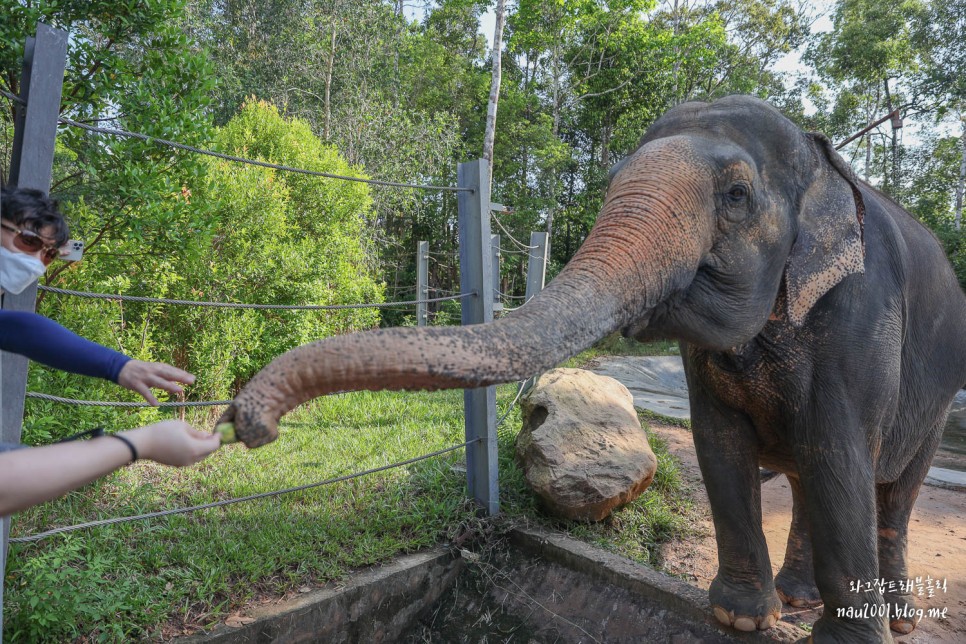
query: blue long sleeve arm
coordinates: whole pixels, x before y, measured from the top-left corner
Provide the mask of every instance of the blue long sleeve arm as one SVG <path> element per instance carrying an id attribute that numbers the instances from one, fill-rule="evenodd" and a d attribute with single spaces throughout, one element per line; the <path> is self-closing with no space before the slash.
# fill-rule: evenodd
<path id="1" fill-rule="evenodd" d="M 73 373 L 102 378 L 116 382 L 122 368 L 131 358 L 123 354 L 85 339 L 57 323 L 38 314 L 25 312 L 0 310 L 0 349 L 25 356 L 30 359 L 48 366 Z"/>

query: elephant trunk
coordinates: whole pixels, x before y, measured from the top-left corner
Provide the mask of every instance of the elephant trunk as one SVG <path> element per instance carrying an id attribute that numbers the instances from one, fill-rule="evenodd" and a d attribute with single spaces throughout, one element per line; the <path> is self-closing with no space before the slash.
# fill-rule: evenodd
<path id="1" fill-rule="evenodd" d="M 542 293 L 508 316 L 491 323 L 464 327 L 388 328 L 333 337 L 298 347 L 274 359 L 245 386 L 218 422 L 234 422 L 236 436 L 249 447 L 257 447 L 276 439 L 278 418 L 304 401 L 330 393 L 355 390 L 473 388 L 522 379 L 554 366 L 616 330 L 646 318 L 653 307 L 677 289 L 685 287 L 697 266 L 703 235 L 697 233 L 691 198 L 686 190 L 669 191 L 667 187 L 682 184 L 681 164 L 653 163 L 655 156 L 639 153 L 613 181 L 597 224 L 573 259 Z"/>

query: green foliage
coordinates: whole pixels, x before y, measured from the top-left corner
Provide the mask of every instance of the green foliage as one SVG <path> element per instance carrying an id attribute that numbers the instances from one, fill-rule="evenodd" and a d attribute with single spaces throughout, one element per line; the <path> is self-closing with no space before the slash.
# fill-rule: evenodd
<path id="1" fill-rule="evenodd" d="M 366 250 L 366 220 L 372 204 L 367 184 L 334 180 L 217 160 L 211 163 L 204 183 L 191 193 L 191 201 L 201 203 L 210 214 L 205 228 L 197 231 L 173 265 L 170 295 L 179 299 L 204 299 L 212 301 L 292 305 L 333 305 L 382 302 L 382 289 L 371 276 L 371 265 Z M 192 308 L 168 316 L 163 345 L 181 345 L 189 356 L 187 367 L 203 375 L 203 389 L 194 394 L 220 399 L 233 394 L 238 385 L 278 354 L 309 341 L 378 324 L 379 315 L 376 309 L 353 309 L 338 311 L 214 311 Z M 251 102 L 215 136 L 214 147 L 227 153 L 319 172 L 360 177 L 331 146 L 320 142 L 305 122 L 284 120 L 275 108 L 265 103 Z M 188 347 L 183 338 L 197 337 Z"/>
<path id="2" fill-rule="evenodd" d="M 819 45 L 827 59 L 826 71 L 837 79 L 855 78 L 860 81 L 874 82 L 893 77 L 915 65 L 916 52 L 911 41 L 911 20 L 925 12 L 925 4 L 918 0 L 906 0 L 895 3 L 884 3 L 873 0 L 842 0 L 837 3 L 834 18 L 835 30 L 822 38 Z"/>
<path id="3" fill-rule="evenodd" d="M 62 108 L 64 114 L 80 121 L 96 119 L 103 124 L 197 144 L 208 135 L 204 111 L 215 75 L 206 55 L 194 49 L 176 25 L 186 2 L 182 0 L 153 0 L 149 2 L 94 2 L 80 1 L 9 3 L 0 22 L 0 87 L 19 94 L 24 39 L 35 32 L 39 20 L 70 33 Z M 54 264 L 45 277 L 46 284 L 100 292 L 125 293 L 155 279 L 164 282 L 169 265 L 162 259 L 182 250 L 186 234 L 207 216 L 203 210 L 190 208 L 181 196 L 186 184 L 204 172 L 200 157 L 175 153 L 147 142 L 95 135 L 73 128 L 62 128 L 58 135 L 51 193 L 62 200 L 74 237 L 86 240 L 85 261 L 72 265 Z M 141 358 L 161 355 L 143 318 L 124 316 L 132 311 L 116 303 L 73 300 L 59 297 L 42 297 L 38 309 L 86 337 Z M 27 442 L 45 442 L 96 424 L 119 428 L 159 417 L 155 410 L 126 414 L 98 408 L 67 409 L 52 403 L 29 401 L 23 436 Z M 111 384 L 42 369 L 35 365 L 30 368 L 28 390 L 85 399 L 136 400 Z M 12 113 L 4 109 L 0 121 L 7 136 L 0 141 L 0 165 L 6 168 L 12 150 Z"/>
<path id="4" fill-rule="evenodd" d="M 159 218 L 143 222 L 131 219 L 117 225 L 126 235 L 104 235 L 85 260 L 60 273 L 56 285 L 75 289 L 182 300 L 287 305 L 334 305 L 382 302 L 383 290 L 374 278 L 366 224 L 372 206 L 368 186 L 205 158 L 206 170 L 172 194 L 153 211 Z M 376 326 L 380 317 L 377 309 L 325 311 L 235 310 L 46 297 L 39 310 L 79 333 L 138 359 L 168 361 L 199 376 L 190 396 L 194 400 L 225 400 L 272 358 L 289 349 L 326 336 Z M 359 176 L 330 145 L 322 144 L 305 123 L 283 119 L 274 107 L 254 101 L 214 137 L 212 145 L 226 152 L 320 172 Z M 30 401 L 25 421 L 24 442 L 41 443 L 77 432 L 77 426 L 130 427 L 160 418 L 156 409 L 129 414 L 101 408 L 81 408 L 66 414 L 51 403 Z M 31 368 L 29 390 L 76 398 L 102 400 L 139 400 L 112 384 L 36 367 Z M 81 200 L 70 209 L 75 225 L 99 217 Z"/>
<path id="5" fill-rule="evenodd" d="M 99 633 L 99 641 L 123 641 L 130 633 L 126 625 L 134 608 L 129 602 L 130 597 L 147 585 L 136 577 L 118 574 L 113 557 L 108 553 L 93 551 L 81 538 L 67 537 L 61 542 L 25 560 L 22 566 L 10 566 L 18 569 L 19 586 L 8 587 L 6 595 L 10 600 L 5 609 L 4 632 L 11 641 L 56 642 L 82 637 L 93 630 Z"/>

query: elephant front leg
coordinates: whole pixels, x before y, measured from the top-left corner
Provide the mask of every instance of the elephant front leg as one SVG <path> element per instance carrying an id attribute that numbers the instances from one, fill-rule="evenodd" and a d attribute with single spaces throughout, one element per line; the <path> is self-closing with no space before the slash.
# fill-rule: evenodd
<path id="1" fill-rule="evenodd" d="M 710 601 L 716 618 L 723 623 L 744 631 L 762 630 L 772 627 L 781 617 L 781 601 L 775 591 L 766 541 L 762 529 L 757 443 L 750 423 L 741 415 L 716 410 L 692 396 L 692 409 L 695 447 L 711 506 L 717 542 L 719 570 L 709 589 Z"/>
<path id="2" fill-rule="evenodd" d="M 806 512 L 803 489 L 798 476 L 787 475 L 787 479 L 791 488 L 793 498 L 792 521 L 788 537 L 785 556 L 782 567 L 775 580 L 776 589 L 783 602 L 797 608 L 814 607 L 822 603 L 815 581 L 814 574 L 812 546 Z"/>
<path id="3" fill-rule="evenodd" d="M 802 485 L 813 547 L 815 580 L 824 604 L 823 616 L 814 624 L 812 633 L 815 643 L 892 642 L 889 626 L 888 607 L 876 583 L 879 579 L 875 488 L 871 460 L 863 441 L 848 442 L 849 430 L 825 431 L 813 428 L 796 446 L 799 474 Z"/>

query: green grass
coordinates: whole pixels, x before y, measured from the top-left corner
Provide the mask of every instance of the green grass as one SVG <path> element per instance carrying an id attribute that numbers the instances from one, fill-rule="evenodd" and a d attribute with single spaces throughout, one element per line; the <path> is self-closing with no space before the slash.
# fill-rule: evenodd
<path id="1" fill-rule="evenodd" d="M 514 460 L 514 442 L 521 423 L 519 407 L 514 407 L 499 432 L 502 515 L 495 520 L 481 520 L 473 504 L 466 500 L 462 449 L 410 465 L 299 492 L 190 513 L 94 528 L 55 536 L 36 543 L 10 545 L 4 601 L 4 636 L 10 641 L 120 641 L 176 633 L 180 626 L 211 625 L 256 598 L 281 594 L 346 578 L 353 570 L 439 543 L 502 531 L 518 522 L 541 523 L 643 562 L 655 562 L 655 545 L 685 531 L 689 505 L 673 460 L 652 435 L 651 440 L 660 465 L 652 487 L 637 500 L 600 524 L 562 523 L 542 515 Z M 256 451 L 230 445 L 196 467 L 177 470 L 141 462 L 58 500 L 31 509 L 14 518 L 12 536 L 26 535 L 59 526 L 200 504 L 313 483 L 412 458 L 463 442 L 462 392 L 360 392 L 315 400 L 284 418 L 280 439 Z M 499 418 L 517 393 L 515 384 L 498 387 Z"/>

